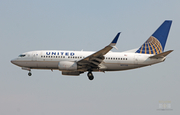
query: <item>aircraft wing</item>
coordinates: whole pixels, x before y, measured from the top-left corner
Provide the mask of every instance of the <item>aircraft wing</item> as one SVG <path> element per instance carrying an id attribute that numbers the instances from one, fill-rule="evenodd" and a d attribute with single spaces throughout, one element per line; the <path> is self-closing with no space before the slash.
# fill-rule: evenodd
<path id="1" fill-rule="evenodd" d="M 78 61 L 77 63 L 80 67 L 81 65 L 83 70 L 83 68 L 86 68 L 86 70 L 95 68 L 99 68 L 99 64 L 104 60 L 104 55 L 108 53 L 113 47 L 116 48 L 116 46 L 115 46 L 119 37 L 120 33 L 120 31 L 115 37 L 111 43 L 109 45 L 102 49 L 88 56 L 83 59 Z"/>

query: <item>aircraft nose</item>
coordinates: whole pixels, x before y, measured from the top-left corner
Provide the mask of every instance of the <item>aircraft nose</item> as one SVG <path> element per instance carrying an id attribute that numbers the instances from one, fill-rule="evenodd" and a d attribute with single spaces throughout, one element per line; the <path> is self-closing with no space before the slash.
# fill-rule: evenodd
<path id="1" fill-rule="evenodd" d="M 12 58 L 11 63 L 16 64 L 17 60 L 18 59 L 13 59 Z"/>

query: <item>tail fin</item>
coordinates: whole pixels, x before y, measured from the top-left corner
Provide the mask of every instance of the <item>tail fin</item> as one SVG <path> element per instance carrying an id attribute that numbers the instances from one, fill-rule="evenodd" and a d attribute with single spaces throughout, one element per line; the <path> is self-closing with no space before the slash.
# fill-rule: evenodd
<path id="1" fill-rule="evenodd" d="M 164 52 L 164 50 L 166 42 L 169 32 L 172 22 L 172 20 L 165 20 L 163 24 L 151 35 L 153 36 L 150 36 L 148 40 L 136 51 L 136 53 L 149 54 L 158 54 Z"/>

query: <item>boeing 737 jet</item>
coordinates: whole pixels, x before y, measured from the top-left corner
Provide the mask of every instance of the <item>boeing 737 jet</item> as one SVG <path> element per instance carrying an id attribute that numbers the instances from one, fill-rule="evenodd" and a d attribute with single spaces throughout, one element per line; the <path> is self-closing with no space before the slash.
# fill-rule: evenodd
<path id="1" fill-rule="evenodd" d="M 164 51 L 166 42 L 168 36 L 172 21 L 170 20 L 165 20 L 161 26 L 149 37 L 145 43 L 135 50 L 131 50 L 123 52 L 109 52 L 112 48 L 116 48 L 116 44 L 118 40 L 120 33 L 117 34 L 110 44 L 106 46 L 102 49 L 98 51 L 94 52 L 88 51 L 72 51 L 52 50 L 32 51 L 20 54 L 17 58 L 11 60 L 11 64 L 12 63 L 20 67 L 24 70 L 28 70 L 29 71 L 28 75 L 32 76 L 31 69 L 41 69 L 58 70 L 62 71 L 62 75 L 78 76 L 83 73 L 86 72 L 89 79 L 89 80 L 93 80 L 94 78 L 92 72 L 118 71 L 133 69 L 151 65 L 154 64 L 162 62 L 165 60 L 167 55 L 173 51 L 174 50 Z"/>

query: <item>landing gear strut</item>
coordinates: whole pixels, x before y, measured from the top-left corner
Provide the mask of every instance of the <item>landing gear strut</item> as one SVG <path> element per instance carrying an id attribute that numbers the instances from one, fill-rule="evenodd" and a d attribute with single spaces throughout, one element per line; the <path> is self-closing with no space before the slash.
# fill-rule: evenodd
<path id="1" fill-rule="evenodd" d="M 94 77 L 91 71 L 90 70 L 87 74 L 87 75 L 89 79 L 89 80 L 93 80 L 94 78 Z"/>
<path id="2" fill-rule="evenodd" d="M 28 76 L 31 76 L 32 74 L 31 72 L 31 68 L 23 67 L 21 68 L 24 70 L 25 70 L 29 71 Z"/>

